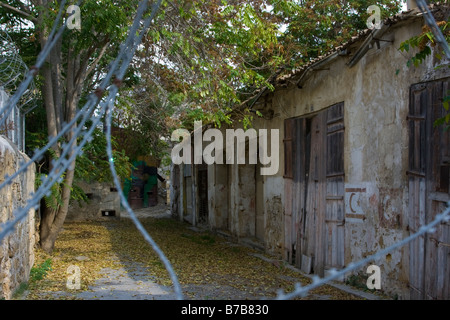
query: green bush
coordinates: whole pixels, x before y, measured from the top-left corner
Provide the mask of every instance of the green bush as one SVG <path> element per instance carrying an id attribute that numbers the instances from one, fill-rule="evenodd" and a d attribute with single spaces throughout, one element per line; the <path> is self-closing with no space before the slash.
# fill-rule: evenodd
<path id="1" fill-rule="evenodd" d="M 42 263 L 37 266 L 33 267 L 32 268 L 30 272 L 30 282 L 35 282 L 41 280 L 46 276 L 48 271 L 51 270 L 51 263 L 52 263 L 51 259 L 47 259 Z"/>

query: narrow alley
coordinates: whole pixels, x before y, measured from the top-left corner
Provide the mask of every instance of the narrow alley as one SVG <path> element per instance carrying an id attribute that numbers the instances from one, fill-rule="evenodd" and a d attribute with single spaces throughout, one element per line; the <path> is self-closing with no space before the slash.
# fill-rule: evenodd
<path id="1" fill-rule="evenodd" d="M 42 280 L 31 283 L 27 291 L 17 299 L 94 300 L 164 300 L 175 299 L 171 281 L 163 265 L 137 230 L 127 215 L 123 214 L 120 219 L 113 218 L 105 221 L 67 222 L 56 244 L 55 252 L 50 258 L 41 252 L 37 252 L 39 262 L 51 259 L 51 268 Z M 193 300 L 254 300 L 275 298 L 280 289 L 288 292 L 293 289 L 296 282 L 309 283 L 310 279 L 291 266 L 282 261 L 253 249 L 212 233 L 172 219 L 164 204 L 155 207 L 136 210 L 136 214 L 147 230 L 168 257 L 176 272 L 183 290 L 184 299 Z M 314 290 L 304 299 L 313 300 L 336 300 L 381 299 L 381 296 L 358 290 L 343 284 L 336 284 L 335 286 L 327 285 Z M 67 268 L 72 265 L 78 266 L 80 271 L 81 285 L 79 290 L 67 290 Z"/>

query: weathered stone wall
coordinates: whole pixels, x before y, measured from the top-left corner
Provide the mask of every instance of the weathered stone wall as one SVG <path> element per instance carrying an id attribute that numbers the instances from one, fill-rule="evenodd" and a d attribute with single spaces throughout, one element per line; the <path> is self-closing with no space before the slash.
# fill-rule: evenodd
<path id="1" fill-rule="evenodd" d="M 393 244 L 409 235 L 407 227 L 408 205 L 408 182 L 406 174 L 408 166 L 408 134 L 407 119 L 409 100 L 409 90 L 412 84 L 442 77 L 432 59 L 427 59 L 425 63 L 416 68 L 408 68 L 406 64 L 412 53 L 405 55 L 398 50 L 402 42 L 420 33 L 423 22 L 419 20 L 390 29 L 383 37 L 386 41 L 370 49 L 355 66 L 349 68 L 347 64 L 349 57 L 339 56 L 317 71 L 311 73 L 304 82 L 302 87 L 292 86 L 285 89 L 276 90 L 270 98 L 272 108 L 275 112 L 273 120 L 312 116 L 339 102 L 344 102 L 344 120 L 345 124 L 344 143 L 345 198 L 345 264 L 359 260 Z M 374 262 L 382 269 L 381 286 L 386 293 L 398 294 L 399 298 L 408 298 L 408 247 L 406 246 Z M 279 178 L 282 176 L 284 168 L 283 149 L 281 146 Z M 266 184 L 266 189 L 278 190 L 280 186 Z M 365 269 L 358 272 L 365 274 Z M 283 136 L 282 129 L 279 136 Z M 258 123 L 256 127 L 263 126 Z"/>
<path id="2" fill-rule="evenodd" d="M 97 220 L 106 219 L 113 217 L 120 217 L 121 208 L 120 201 L 120 197 L 113 183 L 101 183 L 97 182 L 89 183 L 82 182 L 76 184 L 85 192 L 89 199 L 88 203 L 78 203 L 78 201 L 72 201 L 65 221 Z"/>
<path id="3" fill-rule="evenodd" d="M 26 218 L 16 224 L 14 231 L 8 234 L 0 243 L 0 299 L 10 299 L 15 291 L 21 283 L 28 281 L 31 268 L 34 262 L 34 248 L 36 236 L 35 229 L 35 212 L 32 208 Z M 35 175 L 35 166 L 33 163 L 25 172 L 21 174 L 9 185 L 0 190 L 0 223 L 4 223 L 13 219 L 16 210 L 24 206 L 30 195 L 34 191 Z M 28 157 L 17 149 L 13 143 L 3 136 L 0 136 L 0 184 L 4 181 L 5 175 L 12 175 L 17 171 L 21 163 L 29 161 Z"/>
<path id="4" fill-rule="evenodd" d="M 347 54 L 337 55 L 319 68 L 308 73 L 301 86 L 297 86 L 297 78 L 289 79 L 284 86 L 261 98 L 255 108 L 266 114 L 264 118 L 255 117 L 253 124 L 254 129 L 279 129 L 279 169 L 276 174 L 252 179 L 251 172 L 240 169 L 238 165 L 216 165 L 208 169 L 210 208 L 210 222 L 212 229 L 225 229 L 239 237 L 257 236 L 268 252 L 280 255 L 284 245 L 296 241 L 288 237 L 299 229 L 299 213 L 289 206 L 289 199 L 298 196 L 284 177 L 284 120 L 297 117 L 311 117 L 337 103 L 344 103 L 344 147 L 343 157 L 345 177 L 344 186 L 345 227 L 343 244 L 345 265 L 361 259 L 393 244 L 409 235 L 408 224 L 408 180 L 406 174 L 408 166 L 408 148 L 409 140 L 407 120 L 411 84 L 442 78 L 447 68 L 436 69 L 435 60 L 429 59 L 417 68 L 407 66 L 407 61 L 415 52 L 404 53 L 398 50 L 402 42 L 422 32 L 423 20 L 411 20 L 392 27 L 381 37 L 384 41 L 370 47 L 367 52 L 352 68 L 347 64 L 363 43 L 356 42 L 348 48 Z M 409 250 L 406 246 L 374 262 L 382 268 L 381 286 L 386 293 L 398 294 L 399 298 L 408 298 Z M 263 233 L 257 232 L 261 225 L 265 228 Z M 262 208 L 263 218 L 259 213 Z M 357 272 L 366 272 L 362 269 Z"/>

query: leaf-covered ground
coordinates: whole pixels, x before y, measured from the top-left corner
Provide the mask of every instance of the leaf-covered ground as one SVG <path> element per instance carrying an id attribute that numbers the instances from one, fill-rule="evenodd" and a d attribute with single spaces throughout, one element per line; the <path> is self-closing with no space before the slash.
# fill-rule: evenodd
<path id="1" fill-rule="evenodd" d="M 282 262 L 273 263 L 252 255 L 258 253 L 253 249 L 230 242 L 224 238 L 205 231 L 201 232 L 192 230 L 188 225 L 172 219 L 145 218 L 140 220 L 170 261 L 182 285 L 185 298 L 190 299 L 253 299 L 275 297 L 278 290 L 282 289 L 288 292 L 292 290 L 296 282 L 300 282 L 304 285 L 309 283 L 309 279 L 286 267 Z M 86 290 L 101 276 L 100 271 L 105 268 L 127 270 L 124 272 L 132 272 L 132 264 L 147 267 L 149 279 L 165 286 L 171 286 L 171 281 L 166 270 L 160 260 L 129 219 L 122 219 L 100 222 L 67 222 L 58 239 L 52 257 L 38 251 L 35 265 L 36 269 L 46 261 L 51 260 L 51 269 L 42 280 L 30 283 L 27 299 L 74 299 L 80 291 Z M 357 299 L 359 298 L 330 286 L 321 286 L 304 299 Z M 71 265 L 79 266 L 81 274 L 81 290 L 70 291 L 66 288 L 67 268 Z M 55 296 L 55 292 L 65 292 L 65 295 Z"/>

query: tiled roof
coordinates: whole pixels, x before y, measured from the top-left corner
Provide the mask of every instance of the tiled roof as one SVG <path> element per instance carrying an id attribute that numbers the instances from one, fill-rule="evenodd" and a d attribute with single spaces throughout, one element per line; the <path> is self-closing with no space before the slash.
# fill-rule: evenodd
<path id="1" fill-rule="evenodd" d="M 309 68 L 313 66 L 318 63 L 323 61 L 335 54 L 343 51 L 351 46 L 351 45 L 364 40 L 367 36 L 376 31 L 376 29 L 366 29 L 361 31 L 346 42 L 332 49 L 326 53 L 306 63 L 299 68 L 283 73 L 276 79 L 275 84 L 282 84 L 292 79 L 297 78 L 304 72 Z M 389 27 L 399 23 L 406 20 L 413 20 L 422 17 L 422 13 L 418 9 L 405 11 L 385 19 L 382 21 L 382 25 Z M 429 8 L 432 13 L 439 10 L 443 7 L 449 8 L 448 4 L 434 3 L 436 4 L 430 4 Z"/>

